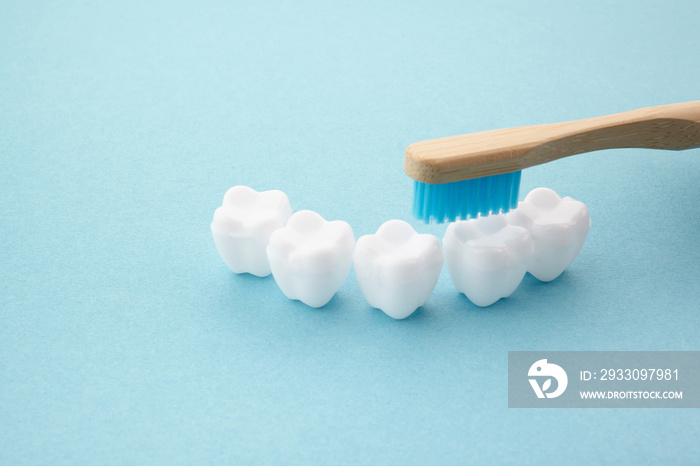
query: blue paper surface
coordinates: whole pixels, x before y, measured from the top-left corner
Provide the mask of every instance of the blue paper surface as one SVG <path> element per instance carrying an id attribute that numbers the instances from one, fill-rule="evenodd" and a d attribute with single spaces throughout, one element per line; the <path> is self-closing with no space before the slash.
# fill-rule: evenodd
<path id="1" fill-rule="evenodd" d="M 700 99 L 700 3 L 694 1 L 492 2 L 110 2 L 3 2 L 0 28 L 0 464 L 304 463 L 353 464 L 560 463 L 695 463 L 700 455 L 696 410 L 516 410 L 507 408 L 507 352 L 515 350 L 697 350 L 700 325 L 700 151 L 614 150 L 576 156 L 524 170 L 520 197 L 542 185 L 587 203 L 593 223 L 578 260 L 559 279 L 544 285 L 529 275 L 511 297 L 482 310 L 453 288 L 445 269 L 428 303 L 405 321 L 394 321 L 365 302 L 352 271 L 342 289 L 326 307 L 316 310 L 284 298 L 273 279 L 231 274 L 217 255 L 208 225 L 227 188 L 239 184 L 286 192 L 295 210 L 312 209 L 328 219 L 345 219 L 359 238 L 393 217 L 410 221 L 418 231 L 443 236 L 446 225 L 424 225 L 410 218 L 412 181 L 402 171 L 404 147 L 419 140 L 498 128 L 579 119 L 643 107 Z"/>

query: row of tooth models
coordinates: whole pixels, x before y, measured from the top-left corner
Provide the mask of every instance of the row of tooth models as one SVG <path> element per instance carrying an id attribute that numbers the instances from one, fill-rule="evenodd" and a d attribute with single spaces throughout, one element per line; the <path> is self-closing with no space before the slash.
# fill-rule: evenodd
<path id="1" fill-rule="evenodd" d="M 271 274 L 287 298 L 299 300 L 312 307 L 323 307 L 343 285 L 352 263 L 360 287 L 369 304 L 396 319 L 406 318 L 426 302 L 438 280 L 444 260 L 454 286 L 477 306 L 487 306 L 513 293 L 528 271 L 541 281 L 552 281 L 577 258 L 591 225 L 586 205 L 569 197 L 562 198 L 549 188 L 535 188 L 512 212 L 456 222 L 449 225 L 441 246 L 437 237 L 429 234 L 418 234 L 407 222 L 391 220 L 383 224 L 375 234 L 362 236 L 356 243 L 350 225 L 342 221 L 327 221 L 315 212 L 305 210 L 293 213 L 287 196 L 279 190 L 257 192 L 246 186 L 236 186 L 226 191 L 222 206 L 216 209 L 211 227 L 216 247 L 227 266 L 235 273 L 249 273 L 262 277 Z"/>

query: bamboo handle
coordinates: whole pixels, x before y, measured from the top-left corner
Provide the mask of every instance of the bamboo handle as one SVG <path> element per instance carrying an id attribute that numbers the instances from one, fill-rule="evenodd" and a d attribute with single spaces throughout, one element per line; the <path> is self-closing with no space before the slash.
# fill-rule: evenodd
<path id="1" fill-rule="evenodd" d="M 575 154 L 613 148 L 642 148 L 678 150 L 700 147 L 700 101 L 644 108 L 606 116 L 568 122 L 503 129 L 418 142 L 411 145 L 405 150 L 404 169 L 407 174 L 416 180 L 432 184 L 438 184 L 512 172 Z"/>

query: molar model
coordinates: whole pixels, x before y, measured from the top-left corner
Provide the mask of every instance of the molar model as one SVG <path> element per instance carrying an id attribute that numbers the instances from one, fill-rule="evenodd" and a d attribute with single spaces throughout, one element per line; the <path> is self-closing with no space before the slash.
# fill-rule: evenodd
<path id="1" fill-rule="evenodd" d="M 218 252 L 228 267 L 235 273 L 249 273 L 264 278 L 271 273 L 266 253 L 266 248 L 272 232 L 284 226 L 291 215 L 292 211 L 288 198 L 283 192 L 276 190 L 258 192 L 246 186 L 236 186 L 229 189 L 224 196 L 222 206 L 216 209 L 211 226 L 212 233 Z"/>
<path id="2" fill-rule="evenodd" d="M 456 288 L 463 293 L 475 304 L 483 307 L 491 305 L 501 298 L 510 296 L 521 282 L 526 271 L 526 259 L 533 249 L 528 231 L 524 228 L 508 224 L 504 215 L 498 214 L 450 224 L 443 239 L 443 243 L 449 275 Z"/>
<path id="3" fill-rule="evenodd" d="M 354 269 L 360 288 L 370 305 L 381 310 L 394 319 L 404 319 L 425 303 L 435 287 L 443 265 L 443 255 L 438 238 L 429 234 L 419 234 L 406 222 L 399 220 L 390 220 L 382 225 L 374 235 L 365 235 L 358 240 L 353 257 Z"/>
<path id="4" fill-rule="evenodd" d="M 586 205 L 569 197 L 562 198 L 553 190 L 546 188 L 536 188 L 529 193 L 524 200 L 519 203 L 518 207 L 505 216 L 510 224 L 526 228 L 530 233 L 534 249 L 527 262 L 527 270 L 539 280 L 547 282 L 555 279 L 573 262 L 579 253 L 584 243 L 591 224 L 588 211 Z"/>
<path id="5" fill-rule="evenodd" d="M 350 225 L 342 221 L 327 221 L 313 211 L 303 210 L 292 215 L 285 227 L 272 233 L 267 250 L 267 255 L 274 279 L 283 293 L 290 299 L 295 299 L 315 308 L 321 307 L 328 303 L 344 282 L 349 271 L 355 240 Z"/>

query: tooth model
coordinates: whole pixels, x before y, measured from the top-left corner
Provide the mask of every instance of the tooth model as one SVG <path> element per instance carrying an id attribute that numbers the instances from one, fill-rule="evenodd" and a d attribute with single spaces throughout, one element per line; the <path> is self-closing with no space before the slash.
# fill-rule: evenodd
<path id="1" fill-rule="evenodd" d="M 584 243 L 591 224 L 588 211 L 586 205 L 569 197 L 562 198 L 553 190 L 546 188 L 536 188 L 529 193 L 524 200 L 520 202 L 517 208 L 507 214 L 507 219 L 510 224 L 525 227 L 530 232 L 534 249 L 528 261 L 528 271 L 538 279 L 547 282 L 555 279 L 573 262 L 579 253 Z"/>
<path id="2" fill-rule="evenodd" d="M 443 255 L 438 238 L 429 234 L 419 234 L 406 222 L 399 220 L 390 220 L 382 225 L 374 235 L 365 235 L 358 240 L 353 257 L 354 269 L 360 287 L 365 297 L 371 306 L 380 309 L 394 319 L 404 319 L 425 303 L 435 287 L 443 265 Z"/>
<path id="3" fill-rule="evenodd" d="M 284 226 L 291 215 L 292 211 L 288 198 L 283 192 L 277 190 L 258 192 L 246 186 L 236 186 L 229 189 L 224 196 L 222 206 L 216 209 L 211 226 L 213 237 L 218 251 L 227 266 L 235 273 L 249 273 L 262 277 L 267 276 L 271 272 L 266 253 L 266 248 L 272 232 Z"/>
<path id="4" fill-rule="evenodd" d="M 290 299 L 295 299 L 315 308 L 321 307 L 328 303 L 344 282 L 349 271 L 355 240 L 350 225 L 342 221 L 327 221 L 315 212 L 304 210 L 293 214 L 285 227 L 274 232 L 270 238 L 267 254 L 273 276 L 282 292 Z"/>
<path id="5" fill-rule="evenodd" d="M 444 251 L 449 275 L 456 288 L 463 293 L 475 304 L 483 307 L 493 304 L 501 298 L 510 296 L 521 282 L 526 271 L 526 259 L 533 249 L 528 231 L 524 228 L 508 224 L 503 214 L 497 214 L 453 223 L 449 225 L 443 240 Z"/>

